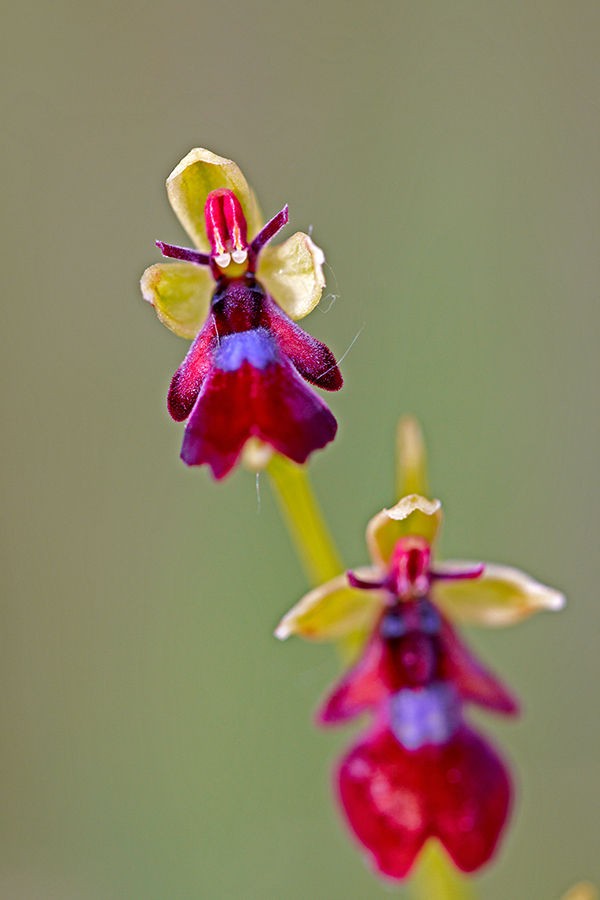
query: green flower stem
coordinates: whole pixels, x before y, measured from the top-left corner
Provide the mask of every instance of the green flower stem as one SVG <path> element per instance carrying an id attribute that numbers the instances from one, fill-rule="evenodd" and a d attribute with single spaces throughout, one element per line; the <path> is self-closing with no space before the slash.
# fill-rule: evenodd
<path id="1" fill-rule="evenodd" d="M 282 515 L 290 533 L 297 552 L 312 585 L 317 586 L 340 574 L 344 569 L 343 563 L 324 520 L 313 492 L 305 468 L 297 465 L 279 454 L 274 454 L 268 464 L 267 469 Z"/>
<path id="2" fill-rule="evenodd" d="M 274 454 L 268 464 L 267 471 L 282 514 L 302 564 L 312 585 L 317 586 L 333 578 L 346 568 L 325 523 L 314 494 L 305 468 L 297 465 L 278 454 Z M 408 887 L 413 900 L 476 900 L 476 893 L 468 881 L 458 873 L 437 843 L 430 840 L 420 855 L 416 872 Z M 339 647 L 342 658 L 347 657 L 352 648 Z M 415 479 L 415 487 L 421 487 L 420 483 Z"/>
<path id="3" fill-rule="evenodd" d="M 477 900 L 478 894 L 472 883 L 455 868 L 437 841 L 429 840 L 419 857 L 415 873 L 409 884 L 409 895 L 414 900 Z"/>

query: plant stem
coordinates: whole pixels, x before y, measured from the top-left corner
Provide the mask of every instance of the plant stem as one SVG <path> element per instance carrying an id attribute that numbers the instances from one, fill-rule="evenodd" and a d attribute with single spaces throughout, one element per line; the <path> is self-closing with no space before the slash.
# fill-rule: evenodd
<path id="1" fill-rule="evenodd" d="M 409 892 L 412 900 L 477 900 L 478 895 L 472 883 L 457 870 L 437 842 L 430 839 L 420 855 L 415 873 L 409 884 Z"/>
<path id="2" fill-rule="evenodd" d="M 305 468 L 297 465 L 279 454 L 274 454 L 268 464 L 267 469 L 281 512 L 301 561 L 313 586 L 319 585 L 338 575 L 345 569 L 330 532 L 325 523 L 308 478 Z"/>

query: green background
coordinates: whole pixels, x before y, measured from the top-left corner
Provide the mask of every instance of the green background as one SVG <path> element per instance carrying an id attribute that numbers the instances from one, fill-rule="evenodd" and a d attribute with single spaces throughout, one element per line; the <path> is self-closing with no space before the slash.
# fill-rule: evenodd
<path id="1" fill-rule="evenodd" d="M 568 593 L 569 607 L 504 631 L 472 634 L 476 648 L 521 694 L 526 713 L 517 724 L 478 717 L 516 766 L 519 796 L 513 823 L 496 862 L 479 878 L 485 899 L 555 900 L 578 877 L 600 880 L 599 836 L 598 369 L 600 130 L 600 4 L 591 0 L 403 0 L 274 2 L 9 2 L 3 8 L 3 209 L 3 587 L 0 620 L 0 897 L 4 900 L 378 900 L 390 892 L 372 877 L 341 825 L 329 795 L 329 766 L 352 732 L 316 732 L 311 712 L 337 671 L 331 647 L 274 641 L 272 627 L 308 586 L 278 517 L 267 481 L 239 471 L 221 485 L 178 461 L 182 430 L 165 412 L 165 390 L 188 345 L 167 331 L 139 295 L 138 278 L 159 256 L 153 240 L 186 241 L 165 197 L 164 178 L 192 146 L 204 146 L 241 164 L 268 217 L 289 202 L 292 230 L 309 229 L 327 253 L 329 298 L 303 324 L 341 356 L 361 331 L 342 364 L 346 387 L 329 401 L 340 423 L 339 437 L 310 467 L 322 502 L 349 566 L 365 563 L 363 532 L 368 517 L 392 501 L 392 438 L 398 414 L 412 410 L 422 421 L 430 449 L 433 493 L 445 503 L 444 555 L 511 563 Z"/>

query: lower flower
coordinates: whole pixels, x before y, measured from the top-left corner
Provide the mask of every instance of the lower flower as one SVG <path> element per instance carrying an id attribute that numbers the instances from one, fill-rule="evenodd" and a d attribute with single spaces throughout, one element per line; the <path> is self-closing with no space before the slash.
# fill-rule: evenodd
<path id="1" fill-rule="evenodd" d="M 508 769 L 494 748 L 465 722 L 464 713 L 470 703 L 499 714 L 514 715 L 519 711 L 514 697 L 461 640 L 453 626 L 455 622 L 500 626 L 517 622 L 541 609 L 561 609 L 565 596 L 515 569 L 504 566 L 454 562 L 434 563 L 434 550 L 441 519 L 440 503 L 414 491 L 423 491 L 426 480 L 423 441 L 415 421 L 406 419 L 400 426 L 400 486 L 406 491 L 395 506 L 376 515 L 367 526 L 367 544 L 373 565 L 344 573 L 308 593 L 280 622 L 275 633 L 281 640 L 295 633 L 313 640 L 339 640 L 347 647 L 362 648 L 361 658 L 343 675 L 317 714 L 321 725 L 339 724 L 368 713 L 372 724 L 342 759 L 335 774 L 338 794 L 349 825 L 382 874 L 400 880 L 408 875 L 424 843 L 431 837 L 441 842 L 459 870 L 470 873 L 490 860 L 501 839 L 511 808 L 512 790 Z"/>
<path id="2" fill-rule="evenodd" d="M 492 747 L 463 721 L 463 710 L 467 701 L 509 715 L 517 713 L 517 704 L 501 682 L 477 660 L 432 603 L 426 598 L 397 601 L 387 608 L 365 649 L 362 659 L 339 681 L 318 715 L 322 725 L 337 724 L 367 711 L 374 715 L 374 724 L 342 760 L 336 775 L 341 803 L 349 823 L 360 842 L 370 852 L 380 873 L 399 880 L 408 874 L 425 841 L 431 837 L 439 839 L 459 869 L 470 873 L 487 862 L 495 849 L 508 816 L 512 793 L 510 779 L 505 765 Z"/>

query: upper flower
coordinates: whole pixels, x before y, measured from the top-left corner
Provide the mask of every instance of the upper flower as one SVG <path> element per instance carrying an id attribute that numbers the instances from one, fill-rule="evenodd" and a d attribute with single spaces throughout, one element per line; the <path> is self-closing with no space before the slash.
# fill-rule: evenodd
<path id="1" fill-rule="evenodd" d="M 157 242 L 164 255 L 179 261 L 150 266 L 143 275 L 141 285 L 144 298 L 154 305 L 160 319 L 178 335 L 195 339 L 186 359 L 174 377 L 169 395 L 169 412 L 178 421 L 190 416 L 181 455 L 188 464 L 210 463 L 216 478 L 226 474 L 235 463 L 248 438 L 257 437 L 297 462 L 304 462 L 311 451 L 325 445 L 335 435 L 336 421 L 321 400 L 301 382 L 297 375 L 327 390 L 336 390 L 343 383 L 334 358 L 326 346 L 308 336 L 292 321 L 308 314 L 319 301 L 325 281 L 322 269 L 324 255 L 308 236 L 299 232 L 277 247 L 267 245 L 288 220 L 287 206 L 264 226 L 256 200 L 236 163 L 196 148 L 176 168 L 166 181 L 170 203 L 198 249 L 185 248 Z"/>

